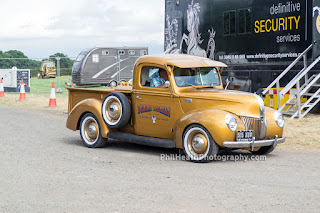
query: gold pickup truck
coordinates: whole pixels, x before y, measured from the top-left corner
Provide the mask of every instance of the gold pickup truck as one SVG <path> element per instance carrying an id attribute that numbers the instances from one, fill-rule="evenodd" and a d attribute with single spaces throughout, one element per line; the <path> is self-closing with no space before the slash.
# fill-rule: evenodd
<path id="1" fill-rule="evenodd" d="M 67 127 L 72 130 L 80 130 L 80 134 L 85 146 L 90 147 L 103 147 L 109 138 L 146 145 L 183 149 L 187 158 L 193 161 L 208 161 L 214 159 L 220 149 L 245 149 L 257 154 L 267 154 L 274 150 L 277 144 L 285 142 L 285 138 L 282 137 L 283 133 L 284 119 L 281 113 L 264 106 L 263 100 L 257 95 L 238 91 L 224 90 L 220 74 L 226 65 L 220 62 L 201 57 L 185 55 L 150 55 L 139 58 L 136 62 L 134 69 L 132 86 L 119 86 L 114 89 L 104 90 L 96 90 L 69 88 L 69 99 Z"/>

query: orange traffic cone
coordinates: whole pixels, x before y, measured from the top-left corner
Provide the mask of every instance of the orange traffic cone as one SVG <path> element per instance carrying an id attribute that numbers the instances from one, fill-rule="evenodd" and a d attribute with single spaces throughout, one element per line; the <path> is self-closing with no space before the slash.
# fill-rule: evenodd
<path id="1" fill-rule="evenodd" d="M 22 100 L 26 100 L 26 97 L 24 83 L 22 78 L 20 85 L 20 96 L 19 100 L 22 101 Z"/>
<path id="2" fill-rule="evenodd" d="M 57 107 L 56 100 L 55 89 L 54 82 L 52 82 L 51 94 L 50 95 L 49 107 Z"/>
<path id="3" fill-rule="evenodd" d="M 0 83 L 0 97 L 4 97 L 5 96 L 4 92 L 3 79 L 4 78 L 1 78 Z"/>
<path id="4" fill-rule="evenodd" d="M 71 88 L 74 88 L 74 83 L 72 81 Z"/>

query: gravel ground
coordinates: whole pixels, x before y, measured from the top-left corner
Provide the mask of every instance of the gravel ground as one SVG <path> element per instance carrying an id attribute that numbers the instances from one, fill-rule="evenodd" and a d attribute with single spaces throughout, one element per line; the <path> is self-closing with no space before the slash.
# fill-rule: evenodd
<path id="1" fill-rule="evenodd" d="M 65 126 L 66 116 L 61 113 L 30 109 L 14 108 L 0 105 L 0 167 L 0 212 L 144 212 L 229 212 L 233 211 L 246 212 L 303 212 L 318 212 L 320 205 L 320 151 L 277 149 L 263 161 L 252 160 L 248 161 L 219 161 L 203 164 L 197 164 L 179 160 L 161 160 L 161 154 L 178 154 L 178 150 L 142 146 L 112 140 L 105 148 L 95 149 L 88 149 L 83 146 L 78 132 L 69 131 Z M 219 158 L 255 157 L 246 152 L 224 152 Z"/>

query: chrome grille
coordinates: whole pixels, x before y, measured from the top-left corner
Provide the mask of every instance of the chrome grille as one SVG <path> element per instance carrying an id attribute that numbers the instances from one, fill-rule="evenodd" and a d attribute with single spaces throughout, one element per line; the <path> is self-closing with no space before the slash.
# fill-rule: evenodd
<path id="1" fill-rule="evenodd" d="M 256 139 L 261 139 L 266 136 L 264 134 L 265 132 L 265 126 L 263 120 L 262 120 L 259 118 L 250 117 L 246 116 L 239 116 L 240 118 L 243 122 L 245 126 L 246 130 L 253 130 L 253 134 Z"/>

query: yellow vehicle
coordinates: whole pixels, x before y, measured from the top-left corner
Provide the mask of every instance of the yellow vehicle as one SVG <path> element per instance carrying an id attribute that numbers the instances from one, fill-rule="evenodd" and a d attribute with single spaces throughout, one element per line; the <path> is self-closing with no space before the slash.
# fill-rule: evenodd
<path id="1" fill-rule="evenodd" d="M 42 61 L 41 66 L 40 72 L 38 74 L 38 78 L 55 78 L 57 75 L 55 64 L 53 61 L 45 60 L 46 61 Z"/>
<path id="2" fill-rule="evenodd" d="M 168 55 L 157 55 L 143 56 L 136 61 L 133 73 L 133 86 L 121 86 L 108 90 L 97 90 L 69 88 L 69 99 L 67 127 L 72 130 L 80 130 L 80 134 L 85 146 L 90 147 L 103 147 L 109 138 L 142 144 L 170 148 L 179 148 L 184 150 L 186 157 L 192 161 L 208 161 L 214 159 L 220 149 L 245 149 L 257 154 L 267 154 L 274 150 L 277 144 L 285 142 L 283 135 L 284 120 L 282 114 L 270 108 L 264 106 L 263 100 L 259 96 L 249 93 L 237 91 L 224 90 L 220 75 L 225 64 L 202 57 L 185 55 Z M 157 81 L 162 82 L 159 87 L 155 87 Z"/>

